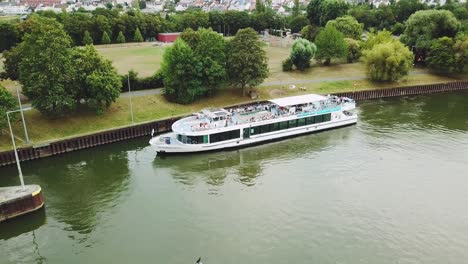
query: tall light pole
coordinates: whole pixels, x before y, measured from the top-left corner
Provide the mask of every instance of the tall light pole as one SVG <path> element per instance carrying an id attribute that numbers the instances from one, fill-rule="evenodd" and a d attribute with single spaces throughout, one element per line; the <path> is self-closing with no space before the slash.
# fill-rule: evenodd
<path id="1" fill-rule="evenodd" d="M 132 98 L 130 84 L 130 78 L 129 80 L 130 75 L 130 71 L 129 73 L 128 76 L 128 80 L 129 96 L 130 108 L 131 116 L 132 124 L 134 124 L 134 117 L 133 113 Z"/>
<path id="2" fill-rule="evenodd" d="M 22 112 L 22 110 L 16 110 L 14 111 L 8 111 L 6 112 L 9 128 L 15 155 L 16 163 L 18 171 L 21 184 L 22 190 L 25 190 L 25 188 L 22 171 L 21 169 L 20 162 L 17 151 L 15 142 L 12 128 L 9 116 L 10 113 L 12 113 L 20 111 Z"/>
<path id="3" fill-rule="evenodd" d="M 21 114 L 23 126 L 24 128 L 26 140 L 26 143 L 28 143 L 30 142 L 28 134 L 27 127 L 25 121 L 22 105 L 20 98 L 19 90 L 17 86 L 16 88 L 17 94 L 19 106 L 19 110 Z"/>

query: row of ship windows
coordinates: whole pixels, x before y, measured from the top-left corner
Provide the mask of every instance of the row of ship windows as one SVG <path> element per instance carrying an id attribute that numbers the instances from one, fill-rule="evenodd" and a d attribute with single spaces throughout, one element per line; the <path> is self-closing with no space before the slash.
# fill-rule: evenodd
<path id="1" fill-rule="evenodd" d="M 331 113 L 328 114 L 320 115 L 316 116 L 312 116 L 298 119 L 269 124 L 264 125 L 260 126 L 252 127 L 250 129 L 244 129 L 244 138 L 248 132 L 250 136 L 251 135 L 255 135 L 291 128 L 314 124 L 331 121 Z"/>
<path id="2" fill-rule="evenodd" d="M 291 128 L 314 124 L 331 121 L 331 114 L 325 114 L 323 115 L 313 116 L 292 120 L 258 126 L 244 129 L 244 138 L 254 135 Z M 240 130 L 236 130 L 228 131 L 209 135 L 209 142 L 208 139 L 208 135 L 198 136 L 193 136 L 177 135 L 177 140 L 185 144 L 199 144 L 214 143 L 234 139 L 240 138 Z"/>

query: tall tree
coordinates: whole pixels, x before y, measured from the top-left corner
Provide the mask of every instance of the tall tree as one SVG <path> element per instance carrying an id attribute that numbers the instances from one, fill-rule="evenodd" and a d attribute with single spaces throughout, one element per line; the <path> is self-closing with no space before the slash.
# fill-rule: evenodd
<path id="1" fill-rule="evenodd" d="M 348 15 L 346 16 L 339 17 L 334 20 L 332 20 L 328 21 L 327 25 L 330 25 L 334 27 L 339 31 L 343 33 L 346 38 L 352 38 L 358 40 L 360 40 L 363 32 L 363 24 L 361 24 L 353 17 Z"/>
<path id="2" fill-rule="evenodd" d="M 406 23 L 406 28 L 401 37 L 402 42 L 411 47 L 415 46 L 415 47 L 428 50 L 434 40 L 444 36 L 451 37 L 455 36 L 459 28 L 460 24 L 453 14 L 449 11 L 443 10 L 426 10 L 422 11 L 418 11 L 410 16 Z"/>
<path id="3" fill-rule="evenodd" d="M 264 12 L 265 10 L 265 5 L 263 0 L 256 0 L 255 11 L 258 12 Z"/>
<path id="4" fill-rule="evenodd" d="M 296 17 L 300 15 L 300 7 L 299 0 L 294 0 L 294 5 L 292 9 L 292 16 L 295 17 Z"/>
<path id="5" fill-rule="evenodd" d="M 171 47 L 166 48 L 161 66 L 161 71 L 163 75 L 164 83 L 164 94 L 168 100 L 179 103 L 187 104 L 192 102 L 205 93 L 205 89 L 203 88 L 199 78 L 202 68 L 200 63 L 191 48 L 179 37 Z"/>
<path id="6" fill-rule="evenodd" d="M 104 31 L 101 39 L 101 44 L 110 44 L 111 42 L 111 40 L 109 36 L 106 31 Z"/>
<path id="7" fill-rule="evenodd" d="M 134 38 L 132 39 L 136 42 L 143 42 L 144 40 L 140 31 L 138 27 L 135 31 Z"/>
<path id="8" fill-rule="evenodd" d="M 362 43 L 361 45 L 363 50 L 367 50 L 372 49 L 375 45 L 384 43 L 389 42 L 393 40 L 392 32 L 385 30 L 376 33 L 374 32 L 370 32 L 367 37 L 367 40 L 363 42 Z"/>
<path id="9" fill-rule="evenodd" d="M 302 15 L 297 16 L 293 17 L 292 18 L 289 23 L 289 28 L 290 28 L 292 33 L 297 33 L 301 32 L 302 29 L 309 24 L 309 21 L 306 16 Z"/>
<path id="10" fill-rule="evenodd" d="M 429 55 L 426 60 L 428 67 L 438 72 L 445 73 L 449 73 L 454 72 L 455 66 L 455 57 L 453 52 L 452 47 L 454 43 L 453 39 L 448 37 L 442 37 L 432 43 L 429 53 Z"/>
<path id="11" fill-rule="evenodd" d="M 213 94 L 215 90 L 221 86 L 226 79 L 226 43 L 223 37 L 210 29 L 200 29 L 200 41 L 194 50 L 196 55 L 198 58 L 203 69 L 201 73 L 201 82 L 204 87 L 207 88 L 209 93 Z"/>
<path id="12" fill-rule="evenodd" d="M 311 24 L 312 25 L 308 25 L 302 28 L 301 33 L 302 37 L 312 42 L 314 42 L 315 38 L 318 34 L 319 33 L 321 28 L 318 27 L 318 26 Z"/>
<path id="13" fill-rule="evenodd" d="M 13 23 L 7 22 L 0 22 L 0 53 L 6 50 L 8 50 L 12 47 L 16 45 L 20 40 L 20 36 L 19 32 L 17 28 Z"/>
<path id="14" fill-rule="evenodd" d="M 455 56 L 455 63 L 458 72 L 463 72 L 466 67 L 467 67 L 468 63 L 468 34 L 460 34 L 460 35 L 456 37 L 455 42 L 453 48 Z"/>
<path id="15" fill-rule="evenodd" d="M 252 28 L 240 29 L 229 44 L 228 54 L 227 67 L 229 77 L 232 83 L 240 87 L 245 95 L 247 86 L 251 87 L 259 85 L 268 75 L 268 67 L 266 53 L 263 48 L 263 44 L 260 40 L 257 33 Z"/>
<path id="16" fill-rule="evenodd" d="M 346 43 L 344 40 L 344 35 L 331 25 L 327 25 L 324 29 L 320 31 L 315 40 L 315 44 L 317 45 L 317 51 L 316 58 L 318 59 L 325 60 L 324 65 L 330 65 L 332 58 L 342 58 L 346 57 L 347 53 L 347 48 Z"/>
<path id="17" fill-rule="evenodd" d="M 85 31 L 83 39 L 83 45 L 89 45 L 93 44 L 93 39 L 90 34 L 89 31 Z"/>
<path id="18" fill-rule="evenodd" d="M 314 44 L 305 39 L 299 38 L 293 43 L 292 47 L 290 57 L 293 64 L 295 65 L 297 69 L 302 71 L 310 67 L 310 60 L 312 59 L 316 52 L 317 48 Z"/>
<path id="19" fill-rule="evenodd" d="M 75 109 L 76 105 L 75 97 L 77 92 L 71 84 L 73 77 L 73 69 L 70 55 L 71 39 L 64 31 L 62 25 L 53 19 L 37 17 L 34 16 L 31 27 L 31 32 L 25 35 L 24 40 L 21 44 L 21 60 L 19 64 L 19 80 L 23 87 L 23 92 L 32 101 L 32 105 L 44 114 L 51 117 L 61 116 Z"/>
<path id="20" fill-rule="evenodd" d="M 126 41 L 125 37 L 122 32 L 121 30 L 118 34 L 116 41 L 118 43 L 125 43 Z"/>
<path id="21" fill-rule="evenodd" d="M 105 107 L 107 108 L 119 97 L 122 84 L 119 76 L 110 61 L 100 56 L 94 47 L 89 45 L 84 48 L 76 48 L 72 50 L 72 59 L 74 63 L 74 68 L 75 74 L 73 84 L 79 92 L 75 98 L 78 102 L 84 101 L 88 107 L 94 110 L 98 113 L 102 113 Z"/>
<path id="22" fill-rule="evenodd" d="M 347 45 L 347 61 L 348 63 L 352 63 L 360 59 L 362 53 L 361 50 L 361 46 L 360 41 L 350 38 L 345 38 L 344 40 L 346 41 Z"/>
<path id="23" fill-rule="evenodd" d="M 19 64 L 22 58 L 21 51 L 21 45 L 17 45 L 9 50 L 3 52 L 3 56 L 4 60 L 3 64 L 4 72 L 2 72 L 0 78 L 3 79 L 18 80 L 19 78 Z"/>
<path id="24" fill-rule="evenodd" d="M 16 101 L 10 92 L 0 85 L 0 134 L 2 134 L 3 127 L 4 128 L 8 126 L 7 122 L 6 113 L 7 111 L 14 110 L 17 104 Z"/>
<path id="25" fill-rule="evenodd" d="M 428 7 L 424 2 L 417 0 L 400 0 L 393 4 L 392 6 L 396 19 L 398 22 L 402 23 L 407 20 L 410 16 L 411 15 L 417 11 L 421 10 L 425 10 L 429 8 Z"/>
<path id="26" fill-rule="evenodd" d="M 364 51 L 364 61 L 366 66 L 367 74 L 371 80 L 378 81 L 395 81 L 408 74 L 409 70 L 413 67 L 414 56 L 408 48 L 400 42 L 395 40 L 393 41 L 375 45 L 371 50 Z"/>
<path id="27" fill-rule="evenodd" d="M 343 0 L 311 0 L 307 8 L 308 17 L 311 23 L 317 25 L 321 26 L 325 26 L 329 20 L 332 20 L 340 16 L 344 16 L 349 8 L 349 4 Z"/>

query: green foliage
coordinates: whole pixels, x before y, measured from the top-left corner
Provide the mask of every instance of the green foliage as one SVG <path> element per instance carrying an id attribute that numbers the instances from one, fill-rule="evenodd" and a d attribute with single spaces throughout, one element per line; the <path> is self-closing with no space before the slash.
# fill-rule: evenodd
<path id="1" fill-rule="evenodd" d="M 297 69 L 302 71 L 310 67 L 310 61 L 314 56 L 317 50 L 317 47 L 312 43 L 305 39 L 299 38 L 293 43 L 290 57 L 292 62 L 295 66 Z"/>
<path id="2" fill-rule="evenodd" d="M 468 34 L 462 34 L 458 36 L 457 36 L 455 40 L 455 44 L 454 44 L 453 48 L 455 56 L 455 63 L 458 72 L 463 72 L 466 67 L 467 67 L 468 63 Z"/>
<path id="3" fill-rule="evenodd" d="M 0 135 L 2 132 L 2 130 L 8 126 L 6 115 L 6 112 L 11 110 L 15 110 L 17 103 L 17 102 L 10 92 L 7 91 L 4 87 L 0 85 Z"/>
<path id="4" fill-rule="evenodd" d="M 316 41 L 315 40 L 316 35 L 317 36 L 321 29 L 317 26 L 312 24 L 313 25 L 308 25 L 302 28 L 301 33 L 302 37 L 312 42 Z"/>
<path id="5" fill-rule="evenodd" d="M 32 21 L 30 33 L 26 34 L 23 43 L 14 51 L 19 53 L 19 79 L 23 87 L 23 92 L 32 101 L 32 105 L 48 117 L 60 117 L 76 109 L 80 103 L 84 102 L 86 106 L 100 113 L 113 102 L 119 97 L 121 84 L 120 78 L 110 61 L 103 59 L 91 44 L 83 48 L 77 48 L 71 49 L 71 40 L 66 34 L 60 24 L 53 19 L 35 17 Z"/>
<path id="6" fill-rule="evenodd" d="M 220 87 L 227 78 L 226 67 L 226 43 L 223 37 L 210 29 L 199 29 L 200 41 L 194 49 L 196 55 L 203 69 L 200 77 L 202 85 L 207 88 L 209 93 L 213 94 L 216 88 Z"/>
<path id="7" fill-rule="evenodd" d="M 354 17 L 347 15 L 345 16 L 339 17 L 334 20 L 332 20 L 328 21 L 327 26 L 330 25 L 334 27 L 339 31 L 343 33 L 345 37 L 360 40 L 363 32 L 363 24 L 358 23 L 358 22 Z"/>
<path id="8" fill-rule="evenodd" d="M 386 30 L 382 30 L 384 31 L 380 31 L 376 34 L 375 32 L 370 32 L 367 37 L 367 40 L 363 42 L 361 46 L 363 50 L 367 50 L 372 49 L 375 45 L 384 43 L 389 42 L 391 42 L 393 39 L 391 32 L 390 32 Z"/>
<path id="9" fill-rule="evenodd" d="M 293 67 L 293 64 L 291 58 L 289 58 L 285 59 L 282 63 L 282 69 L 284 72 L 291 71 Z"/>
<path id="10" fill-rule="evenodd" d="M 233 84 L 239 86 L 243 91 L 244 96 L 245 94 L 245 89 L 247 85 L 251 87 L 259 85 L 268 75 L 268 67 L 266 53 L 263 48 L 263 43 L 259 40 L 258 35 L 253 29 L 248 28 L 239 30 L 234 38 L 230 42 L 228 50 L 227 69 L 229 78 Z"/>
<path id="11" fill-rule="evenodd" d="M 21 59 L 21 45 L 19 45 L 14 47 L 9 50 L 3 52 L 4 63 L 3 68 L 4 66 L 4 72 L 2 72 L 0 77 L 3 79 L 19 80 L 19 63 Z"/>
<path id="12" fill-rule="evenodd" d="M 393 6 L 393 12 L 395 16 L 397 22 L 403 23 L 405 21 L 415 12 L 420 10 L 424 10 L 428 9 L 428 5 L 419 0 L 399 0 L 401 1 L 396 1 L 396 2 Z"/>
<path id="13" fill-rule="evenodd" d="M 134 38 L 133 37 L 134 42 L 144 42 L 144 40 L 138 27 L 135 31 Z"/>
<path id="14" fill-rule="evenodd" d="M 265 12 L 266 8 L 264 4 L 263 0 L 256 0 L 255 9 L 256 12 Z"/>
<path id="15" fill-rule="evenodd" d="M 374 81 L 395 81 L 408 74 L 409 71 L 412 67 L 414 56 L 410 50 L 400 42 L 395 40 L 393 41 L 375 45 L 371 50 L 364 51 L 364 60 L 366 67 L 368 77 Z"/>
<path id="16" fill-rule="evenodd" d="M 343 0 L 311 0 L 307 8 L 307 12 L 309 20 L 313 24 L 321 26 L 325 26 L 329 20 L 332 20 L 338 17 L 344 16 L 349 8 L 349 4 Z"/>
<path id="17" fill-rule="evenodd" d="M 139 2 L 138 0 L 139 9 L 145 9 L 146 7 L 146 0 L 140 0 Z"/>
<path id="18" fill-rule="evenodd" d="M 261 12 L 255 12 L 251 15 L 250 19 L 250 23 L 253 28 L 258 31 L 261 31 L 267 29 L 281 29 L 285 27 L 285 23 L 284 19 L 273 11 L 273 10 L 269 8 L 265 11 L 260 13 Z"/>
<path id="19" fill-rule="evenodd" d="M 90 34 L 89 31 L 85 31 L 83 39 L 83 45 L 89 45 L 93 44 L 93 39 Z"/>
<path id="20" fill-rule="evenodd" d="M 347 45 L 347 62 L 350 63 L 354 63 L 352 62 L 358 61 L 361 56 L 361 47 L 360 42 L 354 39 L 350 38 L 346 38 L 344 39 Z"/>
<path id="21" fill-rule="evenodd" d="M 468 35 L 463 35 L 463 34 L 454 39 L 447 37 L 443 37 L 433 42 L 430 48 L 429 55 L 426 60 L 427 66 L 437 72 L 445 74 L 452 73 L 463 72 L 464 69 L 468 62 Z"/>
<path id="22" fill-rule="evenodd" d="M 293 17 L 289 23 L 289 28 L 290 28 L 292 33 L 297 33 L 301 32 L 302 29 L 309 24 L 309 21 L 306 16 L 302 15 L 297 16 Z"/>
<path id="23" fill-rule="evenodd" d="M 78 102 L 84 101 L 87 106 L 100 114 L 104 109 L 109 107 L 111 103 L 116 101 L 120 94 L 121 85 L 121 81 L 119 76 L 109 60 L 105 59 L 97 53 L 96 49 L 92 45 L 88 45 L 84 48 L 73 48 L 71 57 L 74 64 L 74 76 L 73 84 L 78 92 L 76 99 Z"/>
<path id="24" fill-rule="evenodd" d="M 404 32 L 405 28 L 405 25 L 402 23 L 398 22 L 394 24 L 391 29 L 392 34 L 396 35 L 400 35 Z"/>
<path id="25" fill-rule="evenodd" d="M 8 50 L 19 42 L 20 38 L 20 35 L 16 25 L 8 22 L 0 22 L 0 53 L 1 53 L 6 50 Z"/>
<path id="26" fill-rule="evenodd" d="M 201 82 L 199 78 L 202 68 L 197 58 L 191 48 L 180 38 L 175 41 L 173 45 L 165 50 L 161 67 L 161 71 L 163 75 L 164 85 L 164 94 L 168 100 L 183 104 L 187 104 L 192 102 L 202 95 L 203 95 L 205 91 L 202 86 Z"/>
<path id="27" fill-rule="evenodd" d="M 63 29 L 62 25 L 53 19 L 46 18 L 34 17 L 30 28 L 31 32 L 25 35 L 24 40 L 21 44 L 21 60 L 19 64 L 19 80 L 23 87 L 23 93 L 32 100 L 32 105 L 45 115 L 52 117 L 62 116 L 75 109 L 77 92 L 72 85 L 73 75 L 73 66 L 70 57 L 70 52 L 71 40 Z"/>
<path id="28" fill-rule="evenodd" d="M 294 7 L 292 9 L 292 16 L 295 17 L 296 17 L 300 15 L 300 7 L 299 0 L 294 0 Z"/>
<path id="29" fill-rule="evenodd" d="M 429 55 L 426 60 L 428 67 L 439 73 L 452 73 L 456 71 L 455 62 L 455 55 L 453 52 L 453 48 L 454 42 L 452 38 L 447 37 L 443 37 L 433 42 L 430 48 Z"/>
<path id="30" fill-rule="evenodd" d="M 118 43 L 125 43 L 126 41 L 126 39 L 121 30 L 118 34 L 116 41 Z"/>
<path id="31" fill-rule="evenodd" d="M 199 32 L 194 30 L 191 28 L 187 28 L 181 33 L 179 37 L 184 40 L 184 42 L 188 45 L 193 49 L 195 49 L 199 43 L 200 41 L 200 34 Z"/>
<path id="32" fill-rule="evenodd" d="M 138 73 L 132 70 L 130 70 L 128 74 L 121 76 L 122 87 L 121 90 L 123 92 L 128 92 L 129 90 L 128 84 L 128 80 L 130 80 L 131 90 L 132 91 L 150 89 L 159 88 L 163 87 L 163 76 L 161 72 L 159 71 L 154 74 L 151 76 L 142 78 L 138 77 Z M 129 75 L 131 79 L 128 79 Z"/>
<path id="33" fill-rule="evenodd" d="M 343 58 L 347 56 L 347 47 L 344 38 L 343 34 L 332 26 L 328 25 L 317 35 L 315 43 L 317 47 L 317 51 L 316 58 L 321 60 L 325 60 L 324 64 L 329 65 L 332 58 Z"/>
<path id="34" fill-rule="evenodd" d="M 406 28 L 403 35 L 401 37 L 402 42 L 410 47 L 414 46 L 428 50 L 434 40 L 444 36 L 451 37 L 455 36 L 460 26 L 460 24 L 451 11 L 441 10 L 426 10 L 424 11 L 418 11 L 409 17 L 406 23 Z"/>
<path id="35" fill-rule="evenodd" d="M 101 44 L 110 44 L 111 42 L 111 40 L 109 36 L 106 31 L 104 31 L 101 39 Z"/>

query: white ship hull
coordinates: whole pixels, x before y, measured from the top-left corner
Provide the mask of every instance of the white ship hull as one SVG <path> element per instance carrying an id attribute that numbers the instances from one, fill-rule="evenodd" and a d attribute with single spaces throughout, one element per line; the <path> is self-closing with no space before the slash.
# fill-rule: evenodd
<path id="1" fill-rule="evenodd" d="M 249 125 L 241 126 L 240 129 L 241 133 L 240 138 L 214 143 L 202 144 L 160 144 L 162 138 L 171 138 L 171 140 L 176 140 L 173 132 L 160 135 L 155 137 L 150 140 L 150 143 L 156 152 L 162 154 L 193 153 L 219 150 L 224 149 L 239 148 L 251 145 L 259 144 L 265 142 L 286 138 L 303 134 L 312 133 L 355 124 L 357 121 L 357 114 L 349 116 L 339 113 L 330 121 L 321 123 L 302 126 L 275 131 L 270 132 L 257 135 L 253 135 L 247 138 L 243 137 L 242 132 L 244 128 L 249 128 Z"/>

